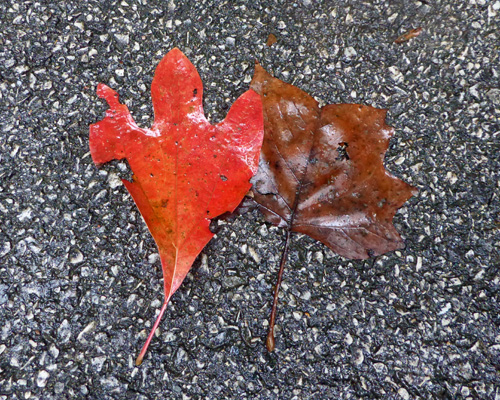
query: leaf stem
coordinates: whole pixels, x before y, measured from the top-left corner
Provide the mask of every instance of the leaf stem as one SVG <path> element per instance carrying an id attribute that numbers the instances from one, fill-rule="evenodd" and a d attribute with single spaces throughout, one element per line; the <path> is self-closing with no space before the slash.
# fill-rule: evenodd
<path id="1" fill-rule="evenodd" d="M 275 345 L 274 331 L 278 300 L 280 287 L 281 285 L 284 269 L 286 262 L 288 253 L 290 234 L 290 230 L 288 227 L 286 235 L 285 243 L 281 258 L 277 281 L 275 286 L 273 303 L 269 321 L 269 328 L 267 337 L 266 342 L 266 346 L 269 352 L 274 351 Z"/>
<path id="2" fill-rule="evenodd" d="M 151 330 L 143 347 L 142 348 L 140 353 L 136 360 L 136 366 L 140 366 L 147 351 L 149 345 L 157 328 L 158 328 L 159 324 L 166 309 L 168 304 L 168 300 L 166 300 L 163 304 L 159 314 L 153 326 L 152 330 Z"/>

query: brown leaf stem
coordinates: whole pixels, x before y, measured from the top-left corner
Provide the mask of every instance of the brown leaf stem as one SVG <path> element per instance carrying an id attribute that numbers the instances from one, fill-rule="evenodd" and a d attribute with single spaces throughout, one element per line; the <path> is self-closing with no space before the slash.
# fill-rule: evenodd
<path id="1" fill-rule="evenodd" d="M 157 328 L 158 328 L 159 324 L 166 309 L 169 301 L 165 301 L 163 304 L 159 314 L 153 326 L 152 330 L 151 330 L 143 347 L 142 348 L 140 353 L 136 360 L 136 366 L 140 366 L 147 351 L 149 345 Z"/>
<path id="2" fill-rule="evenodd" d="M 287 229 L 284 248 L 282 253 L 278 275 L 278 278 L 275 286 L 273 303 L 269 321 L 269 328 L 267 337 L 266 342 L 266 346 L 269 352 L 274 351 L 275 345 L 274 331 L 276 315 L 279 293 L 280 288 L 282 280 L 284 269 L 286 262 L 288 253 L 290 234 L 290 229 Z"/>

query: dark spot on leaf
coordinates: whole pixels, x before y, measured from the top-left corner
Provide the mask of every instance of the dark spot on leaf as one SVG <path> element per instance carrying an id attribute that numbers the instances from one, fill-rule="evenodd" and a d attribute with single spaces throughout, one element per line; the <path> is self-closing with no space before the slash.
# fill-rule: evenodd
<path id="1" fill-rule="evenodd" d="M 350 158 L 347 152 L 348 143 L 344 142 L 341 142 L 337 148 L 337 151 L 338 155 L 336 159 L 336 160 L 341 161 L 346 161 L 350 159 Z"/>
<path id="2" fill-rule="evenodd" d="M 221 180 L 223 181 L 227 181 L 229 179 L 224 175 L 220 175 Z"/>
<path id="3" fill-rule="evenodd" d="M 196 96 L 198 91 L 196 87 L 193 91 L 193 96 Z"/>
<path id="4" fill-rule="evenodd" d="M 312 158 L 308 161 L 310 162 L 308 163 L 313 165 L 317 163 L 318 161 L 318 159 L 316 158 Z"/>
<path id="5" fill-rule="evenodd" d="M 161 203 L 161 207 L 166 208 L 168 204 L 168 201 L 170 200 L 166 199 L 162 199 Z"/>
<path id="6" fill-rule="evenodd" d="M 154 174 L 152 173 L 150 173 L 150 177 L 154 177 Z"/>

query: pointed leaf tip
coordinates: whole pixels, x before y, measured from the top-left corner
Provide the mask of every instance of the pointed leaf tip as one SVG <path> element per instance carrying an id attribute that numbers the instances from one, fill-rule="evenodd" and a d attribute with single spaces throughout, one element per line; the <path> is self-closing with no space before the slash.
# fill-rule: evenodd
<path id="1" fill-rule="evenodd" d="M 117 92 L 108 86 L 102 83 L 99 83 L 96 90 L 96 94 L 101 98 L 105 100 L 109 105 L 111 107 L 113 107 L 119 105 L 119 96 Z"/>
<path id="2" fill-rule="evenodd" d="M 255 59 L 254 73 L 255 75 L 259 73 L 266 73 L 267 75 L 267 72 L 262 66 L 257 59 L 256 61 Z M 255 76 L 254 77 L 255 79 Z"/>
<path id="3" fill-rule="evenodd" d="M 172 56 L 176 56 L 180 55 L 182 57 L 187 58 L 183 52 L 177 47 L 173 47 L 165 56 L 165 57 Z"/>
<path id="4" fill-rule="evenodd" d="M 199 114 L 199 118 L 204 118 L 202 103 L 203 87 L 201 79 L 197 70 L 187 57 L 179 49 L 174 48 L 162 58 L 156 69 L 151 88 L 151 93 L 155 116 L 155 123 L 179 123 L 184 118 L 186 114 Z"/>

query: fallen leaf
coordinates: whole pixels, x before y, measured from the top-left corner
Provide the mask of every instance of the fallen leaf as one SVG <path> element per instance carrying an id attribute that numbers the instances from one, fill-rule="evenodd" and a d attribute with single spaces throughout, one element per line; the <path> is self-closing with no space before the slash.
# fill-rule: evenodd
<path id="1" fill-rule="evenodd" d="M 252 89 L 246 92 L 233 104 L 225 120 L 216 125 L 211 125 L 205 117 L 202 104 L 203 86 L 199 75 L 195 68 L 179 49 L 172 49 L 161 61 L 156 70 L 151 88 L 155 119 L 151 129 L 141 128 L 134 122 L 126 106 L 119 102 L 117 92 L 102 84 L 98 85 L 97 94 L 108 102 L 110 107 L 103 120 L 90 126 L 90 151 L 95 164 L 100 165 L 114 159 L 126 158 L 134 174 L 132 182 L 122 180 L 134 200 L 155 240 L 161 259 L 164 281 L 164 301 L 158 317 L 136 362 L 141 363 L 150 342 L 171 297 L 181 284 L 195 259 L 214 234 L 209 229 L 210 219 L 224 213 L 234 210 L 250 187 L 249 179 L 256 172 L 263 133 L 262 105 L 259 97 Z"/>
<path id="2" fill-rule="evenodd" d="M 303 91 L 268 74 L 260 65 L 256 64 L 255 73 L 250 87 L 260 94 L 263 103 L 265 135 L 257 174 L 252 178 L 254 199 L 268 221 L 286 229 L 285 247 L 282 255 L 271 316 L 267 344 L 269 350 L 274 349 L 274 338 L 273 334 L 278 292 L 286 260 L 291 231 L 303 233 L 322 242 L 340 255 L 353 259 L 363 259 L 404 247 L 404 243 L 392 223 L 396 210 L 415 193 L 414 188 L 388 173 L 384 168 L 383 159 L 394 130 L 385 124 L 386 111 L 368 106 L 353 104 L 328 105 L 321 108 L 316 100 Z"/>
<path id="3" fill-rule="evenodd" d="M 266 44 L 269 48 L 270 47 L 277 42 L 277 39 L 275 35 L 271 33 L 268 37 L 267 40 Z"/>
<path id="4" fill-rule="evenodd" d="M 420 28 L 412 29 L 406 33 L 398 37 L 394 42 L 394 43 L 399 44 L 403 43 L 409 40 L 418 36 L 422 33 L 423 29 L 422 27 L 418 27 Z"/>

